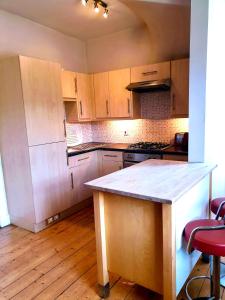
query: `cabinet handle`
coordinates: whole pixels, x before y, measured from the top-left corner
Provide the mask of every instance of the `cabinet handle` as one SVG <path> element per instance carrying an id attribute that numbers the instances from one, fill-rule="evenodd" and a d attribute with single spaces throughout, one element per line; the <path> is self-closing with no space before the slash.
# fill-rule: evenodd
<path id="1" fill-rule="evenodd" d="M 71 173 L 71 188 L 74 189 L 74 182 L 73 177 L 73 173 Z"/>
<path id="2" fill-rule="evenodd" d="M 109 114 L 109 109 L 108 100 L 106 100 L 106 110 L 108 116 Z"/>
<path id="3" fill-rule="evenodd" d="M 69 166 L 69 159 L 68 154 L 68 150 L 66 150 L 66 154 L 67 166 Z"/>
<path id="4" fill-rule="evenodd" d="M 88 157 L 84 157 L 86 158 L 78 159 L 78 163 L 80 161 L 82 161 L 90 158 Z"/>
<path id="5" fill-rule="evenodd" d="M 77 78 L 75 76 L 74 80 L 75 92 L 76 96 L 77 94 Z"/>
<path id="6" fill-rule="evenodd" d="M 82 102 L 80 100 L 80 111 L 81 117 L 83 115 Z"/>
<path id="7" fill-rule="evenodd" d="M 129 98 L 127 99 L 128 105 L 128 113 L 130 116 L 130 99 Z"/>
<path id="8" fill-rule="evenodd" d="M 156 71 L 152 71 L 142 72 L 142 75 L 145 76 L 153 75 L 158 73 L 158 71 L 154 70 Z"/>
<path id="9" fill-rule="evenodd" d="M 119 156 L 115 155 L 104 155 L 104 157 L 110 157 L 115 158 Z"/>
<path id="10" fill-rule="evenodd" d="M 175 94 L 172 94 L 172 110 L 175 111 L 176 109 L 176 101 Z"/>
<path id="11" fill-rule="evenodd" d="M 64 137 L 66 138 L 67 135 L 66 130 L 66 120 L 64 118 L 63 122 L 64 130 Z"/>

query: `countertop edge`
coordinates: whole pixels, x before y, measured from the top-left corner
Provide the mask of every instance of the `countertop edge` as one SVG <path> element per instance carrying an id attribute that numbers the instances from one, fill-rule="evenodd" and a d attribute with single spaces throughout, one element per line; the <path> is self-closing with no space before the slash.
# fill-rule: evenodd
<path id="1" fill-rule="evenodd" d="M 85 183 L 85 185 L 92 189 L 96 191 L 100 191 L 114 194 L 122 196 L 127 196 L 133 198 L 134 198 L 142 200 L 149 201 L 166 204 L 172 204 L 173 202 L 173 201 L 166 199 L 161 199 L 153 197 L 145 196 L 139 195 L 141 194 L 135 194 L 127 192 L 122 192 L 117 190 L 100 187 L 97 187 L 88 183 Z"/>
<path id="2" fill-rule="evenodd" d="M 123 152 L 142 153 L 146 153 L 146 154 L 150 153 L 157 154 L 167 154 L 183 156 L 189 155 L 187 151 L 175 150 L 176 149 L 172 150 L 169 149 L 175 147 L 171 145 L 168 149 L 162 150 L 149 151 L 149 150 L 144 151 L 140 151 L 136 149 L 132 149 L 122 148 L 118 147 L 118 148 L 107 146 L 94 147 L 90 149 L 77 151 L 72 152 L 68 153 L 68 157 L 71 157 L 86 153 L 94 151 L 102 150 L 105 151 L 118 151 Z"/>
<path id="3" fill-rule="evenodd" d="M 185 194 L 190 190 L 214 170 L 218 167 L 217 166 L 216 164 L 212 164 L 211 167 L 206 165 L 207 169 L 203 174 L 189 185 L 188 185 L 186 189 L 184 189 L 175 197 L 171 199 L 159 198 L 153 197 L 155 196 L 139 195 L 141 194 L 130 193 L 126 191 L 116 190 L 110 188 L 97 186 L 89 183 L 85 183 L 85 185 L 94 190 L 106 192 L 113 193 L 117 195 L 126 196 L 142 200 L 150 201 L 165 204 L 169 204 L 171 205 L 175 203 Z M 190 163 L 193 164 L 195 163 Z M 116 171 L 119 172 L 121 171 Z"/>

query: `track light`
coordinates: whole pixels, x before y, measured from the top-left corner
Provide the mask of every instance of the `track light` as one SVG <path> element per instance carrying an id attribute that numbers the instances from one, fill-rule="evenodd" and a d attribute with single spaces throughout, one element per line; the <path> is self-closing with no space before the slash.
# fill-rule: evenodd
<path id="1" fill-rule="evenodd" d="M 105 10 L 103 14 L 104 19 L 105 18 L 108 18 L 108 9 L 105 8 Z"/>
<path id="2" fill-rule="evenodd" d="M 97 2 L 95 0 L 94 5 L 94 11 L 97 13 L 99 13 L 99 8 Z"/>
<path id="3" fill-rule="evenodd" d="M 81 0 L 81 2 L 83 6 L 87 6 L 88 0 Z"/>
<path id="4" fill-rule="evenodd" d="M 109 15 L 108 4 L 106 3 L 102 0 L 92 0 L 92 3 L 94 4 L 94 9 L 95 13 L 99 13 L 100 9 L 104 9 L 103 17 L 106 18 L 108 18 Z M 88 2 L 90 2 L 91 0 L 81 0 L 81 4 L 84 6 L 87 6 Z"/>

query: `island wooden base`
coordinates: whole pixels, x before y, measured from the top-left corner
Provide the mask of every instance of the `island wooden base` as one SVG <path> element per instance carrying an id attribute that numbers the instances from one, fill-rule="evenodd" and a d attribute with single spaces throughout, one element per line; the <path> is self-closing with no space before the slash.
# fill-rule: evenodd
<path id="1" fill-rule="evenodd" d="M 173 234 L 174 231 L 172 219 L 172 205 L 152 202 L 101 192 L 94 192 L 94 198 L 95 218 L 97 249 L 98 277 L 98 282 L 101 287 L 106 287 L 109 282 L 108 271 L 118 274 L 128 280 L 136 283 L 160 294 L 164 295 L 165 299 L 175 299 L 175 261 L 173 253 L 175 252 L 175 244 Z"/>

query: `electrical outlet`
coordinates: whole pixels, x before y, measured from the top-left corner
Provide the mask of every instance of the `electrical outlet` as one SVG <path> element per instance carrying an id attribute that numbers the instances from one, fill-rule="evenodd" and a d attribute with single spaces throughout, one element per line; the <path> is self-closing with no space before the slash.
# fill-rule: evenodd
<path id="1" fill-rule="evenodd" d="M 59 214 L 57 214 L 53 217 L 54 221 L 60 220 L 59 219 Z"/>
<path id="2" fill-rule="evenodd" d="M 53 217 L 49 217 L 47 220 L 47 224 L 51 224 L 54 220 Z"/>

